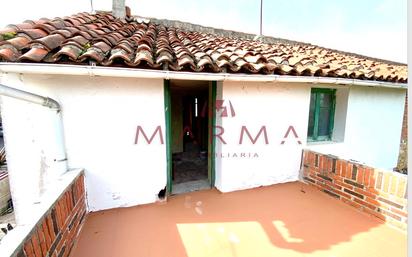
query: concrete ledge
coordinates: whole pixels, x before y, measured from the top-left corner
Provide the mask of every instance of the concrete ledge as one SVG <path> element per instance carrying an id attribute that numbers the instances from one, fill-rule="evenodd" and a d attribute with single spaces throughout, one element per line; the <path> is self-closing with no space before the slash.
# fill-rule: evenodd
<path id="1" fill-rule="evenodd" d="M 33 204 L 32 213 L 32 219 L 26 224 L 19 224 L 11 231 L 7 234 L 0 243 L 0 256 L 13 256 L 22 251 L 23 245 L 29 238 L 32 233 L 35 232 L 36 228 L 39 224 L 52 209 L 61 197 L 65 194 L 68 189 L 77 179 L 79 177 L 84 174 L 83 169 L 74 169 L 65 173 L 54 183 L 54 187 L 48 189 L 41 198 L 40 202 Z"/>

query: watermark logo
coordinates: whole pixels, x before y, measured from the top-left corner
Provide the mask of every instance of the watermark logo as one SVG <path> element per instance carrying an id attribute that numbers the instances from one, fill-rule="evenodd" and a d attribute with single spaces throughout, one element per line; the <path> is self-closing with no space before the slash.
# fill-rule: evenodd
<path id="1" fill-rule="evenodd" d="M 236 143 L 239 145 L 248 144 L 256 145 L 258 144 L 269 145 L 269 133 L 266 125 L 258 126 L 256 130 L 256 124 L 254 124 L 253 129 L 249 129 L 247 125 L 240 126 L 239 131 L 239 139 Z M 140 144 L 145 141 L 149 145 L 156 143 L 164 144 L 163 131 L 160 125 L 156 127 L 151 132 L 153 133 L 147 133 L 140 124 L 136 129 L 134 144 Z M 216 100 L 215 110 L 216 114 L 223 118 L 234 118 L 237 114 L 231 100 Z M 285 128 L 283 136 L 277 143 L 278 145 L 293 144 L 301 145 L 302 143 L 294 126 L 290 125 Z M 211 143 L 214 138 L 218 142 L 225 145 L 229 143 L 224 138 L 225 130 L 223 126 L 215 125 L 217 126 L 208 126 L 208 137 Z M 259 154 L 251 151 L 253 153 L 243 154 L 244 153 L 236 154 L 229 154 L 222 153 L 216 154 L 216 157 L 225 158 L 254 158 L 259 157 Z M 185 125 L 178 138 L 174 138 L 172 142 L 174 144 L 178 143 L 178 140 L 183 140 L 183 135 L 188 135 L 193 141 L 196 137 L 189 125 Z M 208 110 L 208 106 L 206 102 L 202 109 L 201 117 L 206 117 L 206 110 Z M 212 117 L 211 113 L 208 117 Z M 234 133 L 234 131 L 230 131 L 230 133 Z"/>
<path id="2" fill-rule="evenodd" d="M 222 118 L 225 117 L 235 117 L 236 115 L 236 113 L 232 104 L 230 100 L 228 101 L 229 105 L 230 114 L 229 116 L 228 110 L 228 106 L 225 106 L 224 104 L 225 100 L 222 99 L 222 100 L 217 99 L 216 102 L 215 109 L 216 107 L 216 113 L 220 112 L 221 111 L 220 115 Z"/>

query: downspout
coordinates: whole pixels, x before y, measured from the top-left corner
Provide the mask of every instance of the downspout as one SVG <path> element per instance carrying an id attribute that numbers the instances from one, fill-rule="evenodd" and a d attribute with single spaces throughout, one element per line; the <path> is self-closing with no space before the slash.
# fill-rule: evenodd
<path id="1" fill-rule="evenodd" d="M 0 84 L 0 95 L 9 97 L 32 103 L 40 105 L 51 109 L 56 111 L 57 116 L 54 122 L 56 130 L 55 139 L 57 143 L 60 147 L 56 152 L 57 157 L 54 161 L 58 163 L 64 163 L 60 169 L 59 167 L 59 175 L 67 171 L 67 158 L 65 149 L 62 120 L 61 115 L 61 107 L 59 103 L 55 100 L 51 98 L 42 96 L 18 89 L 10 87 Z"/>
<path id="2" fill-rule="evenodd" d="M 55 110 L 58 112 L 62 111 L 61 110 L 60 104 L 56 101 L 55 100 L 48 97 L 45 97 L 28 92 L 21 90 L 13 88 L 0 84 L 0 95 L 6 96 L 33 103 L 41 105 Z"/>

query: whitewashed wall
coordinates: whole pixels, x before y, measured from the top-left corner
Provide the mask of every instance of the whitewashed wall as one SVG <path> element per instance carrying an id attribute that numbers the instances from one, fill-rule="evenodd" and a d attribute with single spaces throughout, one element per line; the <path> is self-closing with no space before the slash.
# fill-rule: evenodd
<path id="1" fill-rule="evenodd" d="M 402 89 L 377 88 L 352 86 L 349 91 L 346 118 L 346 124 L 343 143 L 333 144 L 322 144 L 309 146 L 313 150 L 340 156 L 347 159 L 352 159 L 374 167 L 392 170 L 396 166 L 399 150 L 405 98 L 406 90 Z"/>
<path id="2" fill-rule="evenodd" d="M 226 131 L 223 137 L 228 144 L 222 144 L 217 138 L 218 149 L 225 156 L 216 162 L 220 166 L 216 167 L 217 185 L 218 189 L 224 192 L 278 183 L 298 180 L 301 152 L 302 147 L 306 140 L 307 126 L 310 98 L 310 89 L 307 85 L 299 84 L 235 82 L 223 82 L 222 96 L 227 106 L 230 99 L 237 116 L 222 118 L 220 124 Z M 239 144 L 241 126 L 246 126 L 254 138 L 262 126 L 266 126 L 269 144 L 265 144 L 263 135 L 261 135 L 256 144 L 252 144 L 246 134 L 242 145 Z M 294 126 L 303 145 L 299 145 L 291 132 L 287 141 L 281 146 L 281 142 L 289 126 Z M 226 158 L 227 154 L 236 154 L 240 156 L 241 153 L 259 154 L 257 158 Z"/>
<path id="3" fill-rule="evenodd" d="M 361 161 L 377 167 L 394 166 L 397 158 L 404 102 L 404 90 L 393 89 L 353 87 L 343 94 L 348 100 L 346 105 L 342 101 L 335 117 L 347 118 L 345 123 L 337 121 L 340 141 L 308 146 L 306 140 L 311 84 L 232 82 L 218 82 L 218 98 L 225 100 L 225 107 L 231 102 L 237 114 L 233 117 L 217 118 L 217 124 L 226 130 L 222 137 L 228 144 L 223 144 L 217 138 L 216 187 L 224 192 L 298 180 L 301 152 L 304 147 Z M 161 126 L 165 139 L 164 97 L 163 80 L 67 76 L 4 75 L 1 80 L 5 84 L 54 98 L 61 103 L 69 168 L 85 168 L 88 204 L 91 211 L 155 202 L 158 193 L 166 184 L 166 147 L 156 138 L 150 147 L 142 140 L 142 144 L 134 145 L 136 126 L 141 125 L 150 137 L 157 126 Z M 42 182 L 39 173 L 42 169 L 53 174 L 46 161 L 54 158 L 54 150 L 46 150 L 50 143 L 50 111 L 42 107 L 4 98 L 2 103 L 5 135 L 11 173 L 20 174 L 27 173 L 26 181 Z M 242 125 L 246 127 L 254 138 L 262 126 L 266 127 L 269 144 L 265 144 L 263 134 L 254 145 L 245 133 L 243 145 L 239 144 Z M 299 136 L 300 146 L 291 132 L 285 143 L 280 144 L 289 126 L 293 126 Z M 36 191 L 32 183 L 26 182 L 27 192 Z"/>
<path id="4" fill-rule="evenodd" d="M 88 204 L 91 211 L 155 202 L 158 193 L 166 184 L 166 152 L 165 144 L 161 145 L 157 137 L 150 147 L 143 139 L 138 145 L 134 144 L 137 125 L 141 125 L 149 137 L 157 126 L 161 126 L 164 134 L 164 104 L 163 81 L 159 80 L 64 76 L 36 76 L 32 75 L 16 76 L 9 75 L 3 81 L 10 86 L 18 87 L 36 93 L 51 97 L 61 103 L 62 107 L 64 129 L 69 168 L 85 168 Z M 7 127 L 7 119 L 29 119 L 36 123 L 42 122 L 42 119 L 37 120 L 45 110 L 39 106 L 27 113 L 21 112 L 15 113 L 13 109 L 5 107 L 3 113 L 5 121 L 5 129 L 6 139 L 11 130 L 19 131 L 19 127 Z M 35 166 L 22 164 L 18 169 L 23 169 L 36 171 Z M 23 148 L 27 145 L 20 144 L 16 146 Z M 6 147 L 12 146 L 11 141 Z"/>

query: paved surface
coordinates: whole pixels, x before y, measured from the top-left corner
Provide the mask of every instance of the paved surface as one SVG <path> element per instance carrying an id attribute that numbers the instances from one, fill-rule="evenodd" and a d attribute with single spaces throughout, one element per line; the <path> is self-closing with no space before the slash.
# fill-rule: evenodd
<path id="1" fill-rule="evenodd" d="M 406 256 L 406 234 L 386 226 L 379 220 L 342 203 L 321 192 L 299 182 L 295 182 L 224 194 L 214 190 L 201 191 L 170 197 L 167 202 L 99 212 L 90 214 L 82 231 L 77 245 L 72 252 L 72 257 L 94 256 L 103 257 L 157 256 L 202 257 L 210 256 L 235 257 L 255 257 L 278 256 L 284 257 L 307 256 L 342 257 L 395 257 Z"/>
<path id="2" fill-rule="evenodd" d="M 178 184 L 174 184 L 172 187 L 172 194 L 175 195 L 185 193 L 202 190 L 206 189 L 210 189 L 210 184 L 208 180 L 206 179 L 202 179 L 204 180 L 198 180 L 180 183 Z"/>

